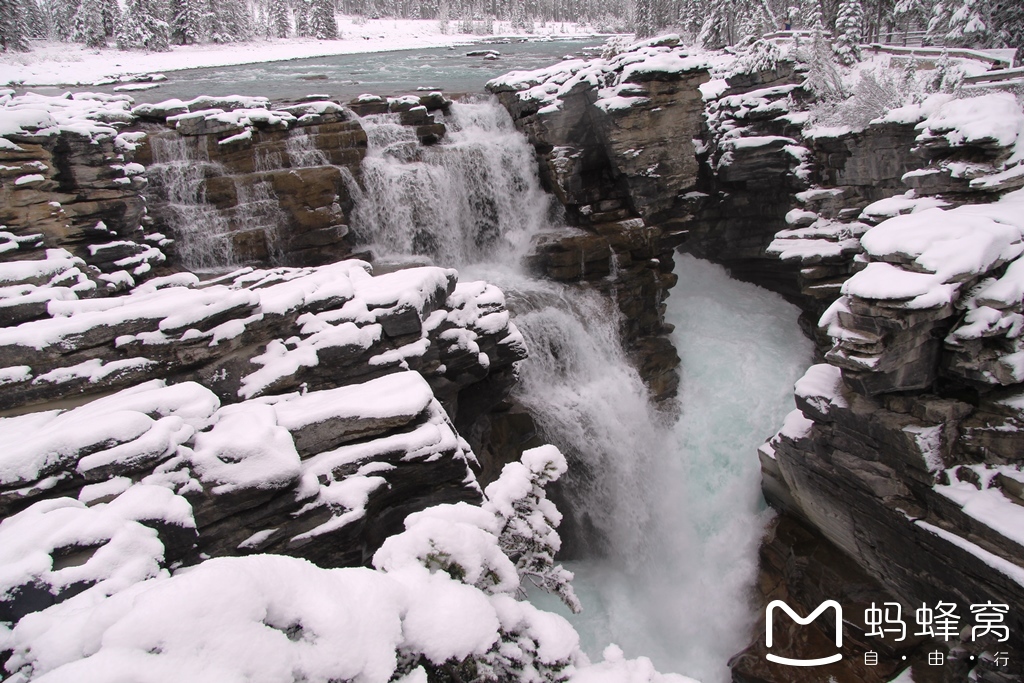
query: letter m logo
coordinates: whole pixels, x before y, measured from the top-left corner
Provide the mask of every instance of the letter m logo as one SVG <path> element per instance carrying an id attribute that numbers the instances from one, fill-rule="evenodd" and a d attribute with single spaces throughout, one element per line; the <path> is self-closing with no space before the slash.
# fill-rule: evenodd
<path id="1" fill-rule="evenodd" d="M 837 648 L 842 648 L 842 607 L 836 600 L 828 600 L 819 605 L 808 617 L 804 618 L 800 616 L 783 601 L 774 599 L 766 608 L 766 646 L 770 649 L 773 644 L 773 618 L 776 608 L 781 608 L 793 621 L 802 626 L 809 624 L 830 608 L 835 608 L 835 643 Z M 768 661 L 789 666 L 799 666 L 803 667 L 824 665 L 840 661 L 842 657 L 840 653 L 817 659 L 794 659 L 775 655 L 770 653 L 765 655 Z"/>

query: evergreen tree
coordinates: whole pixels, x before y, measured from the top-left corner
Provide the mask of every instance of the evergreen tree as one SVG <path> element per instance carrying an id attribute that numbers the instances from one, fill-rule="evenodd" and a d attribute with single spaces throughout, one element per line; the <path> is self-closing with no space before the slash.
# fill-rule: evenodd
<path id="1" fill-rule="evenodd" d="M 959 6 L 955 6 L 950 15 L 945 37 L 947 44 L 960 45 L 970 47 L 989 47 L 995 42 L 992 29 L 993 25 L 990 3 L 986 0 L 961 0 Z"/>
<path id="2" fill-rule="evenodd" d="M 804 87 L 814 93 L 819 100 L 826 101 L 839 101 L 846 97 L 846 92 L 838 66 L 835 61 L 834 52 L 824 34 L 823 26 L 819 20 L 810 48 L 810 54 L 805 57 L 809 67 Z"/>
<path id="3" fill-rule="evenodd" d="M 730 31 L 729 22 L 729 15 L 724 12 L 713 11 L 710 7 L 707 15 L 701 27 L 697 40 L 704 47 L 710 49 L 718 49 L 723 47 L 731 42 L 729 35 Z"/>
<path id="4" fill-rule="evenodd" d="M 287 38 L 290 30 L 290 25 L 287 0 L 270 0 L 268 10 L 268 19 L 270 26 L 270 32 L 273 37 L 282 38 Z"/>
<path id="5" fill-rule="evenodd" d="M 836 39 L 834 48 L 841 63 L 850 65 L 860 60 L 861 56 L 860 46 L 863 41 L 863 8 L 861 0 L 841 0 L 836 21 Z"/>
<path id="6" fill-rule="evenodd" d="M 115 36 L 117 25 L 120 19 L 121 11 L 117 0 L 102 0 L 101 5 L 101 12 L 105 36 Z"/>
<path id="7" fill-rule="evenodd" d="M 25 22 L 29 38 L 42 39 L 47 38 L 49 33 L 49 23 L 44 9 L 34 0 L 23 0 L 22 6 L 25 11 Z"/>
<path id="8" fill-rule="evenodd" d="M 334 0 L 313 0 L 310 15 L 310 34 L 320 40 L 328 39 L 333 40 L 338 38 L 338 29 L 335 16 L 334 5 Z"/>
<path id="9" fill-rule="evenodd" d="M 637 38 L 644 38 L 653 36 L 657 28 L 655 24 L 655 10 L 654 8 L 655 0 L 636 0 L 634 30 Z"/>
<path id="10" fill-rule="evenodd" d="M 308 0 L 294 0 L 293 9 L 295 20 L 295 28 L 297 36 L 306 37 L 310 36 L 311 32 L 310 28 L 311 8 Z"/>
<path id="11" fill-rule="evenodd" d="M 5 52 L 20 51 L 27 51 L 29 30 L 26 20 L 26 15 L 19 0 L 0 0 L 0 46 Z"/>
<path id="12" fill-rule="evenodd" d="M 74 18 L 78 11 L 79 0 L 50 0 L 48 6 L 50 18 L 51 33 L 51 38 L 61 41 L 70 41 L 74 32 Z"/>
<path id="13" fill-rule="evenodd" d="M 116 37 L 118 49 L 145 49 L 151 51 L 165 51 L 170 49 L 170 31 L 167 19 L 167 6 L 160 0 L 128 0 L 118 27 Z"/>
<path id="14" fill-rule="evenodd" d="M 898 0 L 893 11 L 893 16 L 896 23 L 908 30 L 915 27 L 923 27 L 927 25 L 927 21 L 931 13 L 931 3 L 926 0 Z"/>
<path id="15" fill-rule="evenodd" d="M 103 18 L 103 0 L 82 0 L 74 17 L 72 40 L 85 43 L 87 47 L 94 48 L 106 47 L 106 35 Z"/>
<path id="16" fill-rule="evenodd" d="M 1009 47 L 1016 48 L 1015 63 L 1018 66 L 1024 65 L 1024 4 L 1018 0 L 996 0 L 993 16 L 996 20 L 1001 41 Z"/>
<path id="17" fill-rule="evenodd" d="M 820 0 L 805 0 L 802 7 L 802 20 L 803 28 L 807 28 L 817 32 L 824 32 L 824 19 Z"/>
<path id="18" fill-rule="evenodd" d="M 253 24 L 251 15 L 243 0 L 208 0 L 206 11 L 206 17 L 207 33 L 210 40 L 216 43 L 228 43 L 249 40 L 253 34 Z"/>
<path id="19" fill-rule="evenodd" d="M 203 36 L 203 12 L 199 0 L 170 0 L 171 28 L 171 39 L 173 43 L 183 45 L 200 43 Z"/>

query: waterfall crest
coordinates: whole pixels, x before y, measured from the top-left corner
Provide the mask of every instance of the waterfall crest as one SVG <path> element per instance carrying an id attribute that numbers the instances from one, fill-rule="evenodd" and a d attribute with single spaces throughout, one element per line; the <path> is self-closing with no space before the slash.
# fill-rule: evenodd
<path id="1" fill-rule="evenodd" d="M 427 147 L 420 144 L 412 128 L 398 124 L 396 114 L 369 116 L 362 120 L 368 139 L 368 152 L 362 166 L 363 196 L 358 200 L 352 229 L 380 255 L 427 255 L 441 265 L 460 266 L 485 261 L 514 262 L 525 253 L 531 235 L 551 226 L 552 200 L 540 187 L 534 150 L 513 125 L 506 112 L 492 102 L 468 104 L 454 103 L 444 121 L 449 131 L 439 144 Z"/>

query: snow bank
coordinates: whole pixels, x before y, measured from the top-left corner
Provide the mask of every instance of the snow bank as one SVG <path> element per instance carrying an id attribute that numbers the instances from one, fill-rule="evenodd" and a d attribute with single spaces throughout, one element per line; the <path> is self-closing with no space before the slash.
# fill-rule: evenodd
<path id="1" fill-rule="evenodd" d="M 501 542 L 506 518 L 490 509 L 465 505 L 439 505 L 407 517 L 405 531 L 387 540 L 374 557 L 374 568 L 323 569 L 301 559 L 271 554 L 210 559 L 171 574 L 159 566 L 161 547 L 153 531 L 132 521 L 140 517 L 189 524 L 192 510 L 183 499 L 160 487 L 134 485 L 112 501 L 88 507 L 66 498 L 39 504 L 0 525 L 1 586 L 10 577 L 42 577 L 61 586 L 83 576 L 101 579 L 93 588 L 23 617 L 4 636 L 4 646 L 12 652 L 5 666 L 12 682 L 143 680 L 153 682 L 240 680 L 273 683 L 284 679 L 361 681 L 371 683 L 426 681 L 426 668 L 468 658 L 500 680 L 634 681 L 638 683 L 692 683 L 684 677 L 658 674 L 647 659 L 626 660 L 617 647 L 608 647 L 603 662 L 591 666 L 579 648 L 579 637 L 565 619 L 512 598 L 520 579 Z M 533 515 L 522 490 L 549 482 L 564 472 L 565 460 L 552 446 L 530 451 L 492 485 L 500 508 L 514 498 L 521 501 L 515 515 Z M 80 545 L 99 539 L 107 542 L 84 564 L 54 570 L 39 550 L 70 541 Z M 104 562 L 109 557 L 138 560 L 133 563 Z"/>

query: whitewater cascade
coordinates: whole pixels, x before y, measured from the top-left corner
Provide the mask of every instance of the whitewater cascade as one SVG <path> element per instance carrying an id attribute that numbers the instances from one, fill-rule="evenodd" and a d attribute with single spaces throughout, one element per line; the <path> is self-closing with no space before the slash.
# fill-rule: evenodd
<path id="1" fill-rule="evenodd" d="M 540 187 L 533 151 L 496 103 L 453 104 L 448 135 L 438 146 L 422 147 L 410 130 L 381 115 L 366 123 L 370 148 L 362 170 L 367 193 L 358 200 L 356 230 L 383 256 L 430 255 L 438 264 L 461 266 L 462 279 L 485 278 L 503 289 L 531 353 L 522 365 L 515 397 L 531 411 L 547 439 L 568 454 L 572 464 L 566 480 L 566 514 L 589 541 L 588 559 L 571 563 L 585 612 L 571 618 L 593 657 L 610 641 L 619 644 L 630 657 L 649 655 L 660 670 L 681 672 L 711 683 L 728 681 L 727 658 L 745 645 L 753 619 L 749 594 L 755 577 L 757 545 L 769 516 L 760 495 L 756 449 L 791 408 L 790 389 L 811 360 L 811 345 L 793 324 L 799 311 L 767 291 L 731 280 L 721 268 L 684 256 L 675 269 L 681 279 L 668 302 L 668 322 L 676 325 L 674 340 L 683 361 L 679 419 L 652 407 L 642 380 L 620 344 L 618 310 L 592 289 L 533 279 L 509 267 L 538 231 L 553 228 L 551 200 Z M 558 609 L 557 601 L 535 596 L 547 609 Z"/>
<path id="2" fill-rule="evenodd" d="M 387 114 L 365 117 L 362 122 L 368 138 L 368 151 L 361 168 L 364 191 L 357 199 L 352 229 L 359 237 L 370 242 L 376 252 L 395 255 L 427 255 L 440 265 L 458 266 L 482 262 L 514 262 L 526 252 L 530 236 L 550 225 L 553 202 L 540 186 L 534 151 L 514 127 L 506 112 L 494 103 L 454 104 L 444 121 L 449 132 L 439 145 L 422 146 L 411 127 L 398 124 L 397 115 Z"/>
<path id="3" fill-rule="evenodd" d="M 227 220 L 206 200 L 205 181 L 208 176 L 224 172 L 220 165 L 210 161 L 205 149 L 186 136 L 153 136 L 150 141 L 154 161 L 147 168 L 151 198 L 166 197 L 168 221 L 175 235 L 179 258 L 186 267 L 197 270 L 228 266 L 234 263 L 235 259 Z"/>
<path id="4" fill-rule="evenodd" d="M 572 462 L 563 493 L 563 507 L 582 559 L 570 564 L 585 611 L 571 618 L 592 657 L 611 641 L 632 657 L 648 655 L 661 671 L 677 671 L 711 683 L 728 681 L 727 658 L 744 646 L 753 617 L 749 594 L 756 571 L 757 544 L 768 516 L 760 496 L 756 448 L 790 408 L 789 389 L 810 360 L 810 346 L 793 323 L 798 311 L 762 289 L 730 280 L 723 270 L 686 256 L 675 268 L 680 280 L 668 302 L 667 320 L 676 326 L 674 340 L 683 363 L 679 416 L 653 407 L 641 377 L 628 359 L 619 336 L 621 316 L 614 303 L 591 288 L 531 278 L 516 268 L 537 233 L 562 227 L 553 199 L 541 188 L 534 150 L 495 101 L 453 104 L 444 118 L 448 134 L 436 145 L 426 146 L 392 114 L 363 118 L 368 141 L 360 188 L 351 181 L 353 234 L 381 259 L 424 259 L 460 269 L 460 281 L 487 280 L 501 287 L 531 352 L 521 367 L 515 398 L 531 411 L 545 439 L 559 446 Z M 150 177 L 166 188 L 185 264 L 196 269 L 232 263 L 227 221 L 204 202 L 202 178 L 221 173 L 179 140 L 155 140 Z M 270 244 L 280 208 L 268 183 L 251 185 L 230 220 L 264 227 Z M 326 157 L 302 134 L 290 136 L 284 151 L 292 167 L 324 165 Z M 257 171 L 280 166 L 282 154 L 256 159 Z M 548 609 L 560 609 L 558 602 L 542 594 L 532 598 Z"/>

